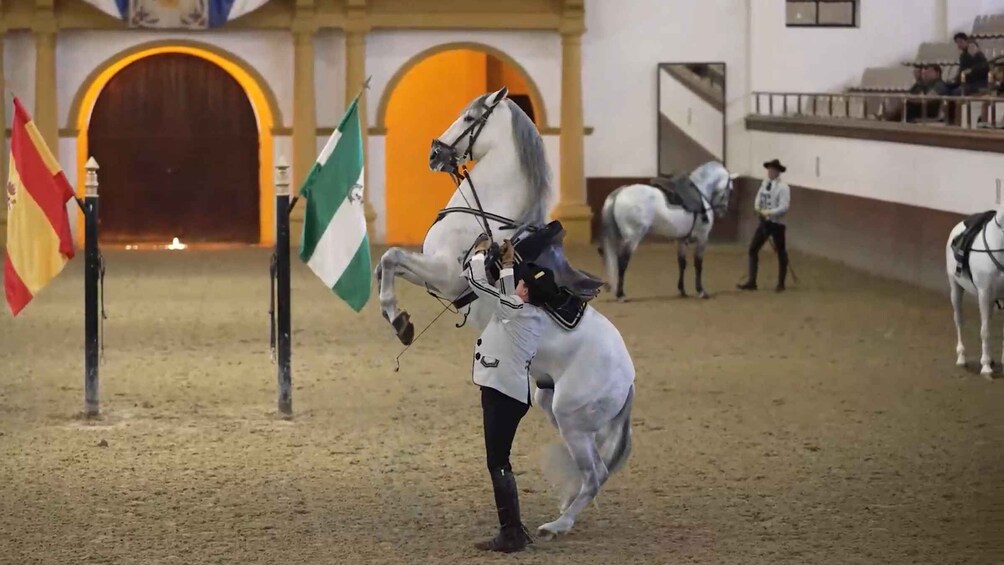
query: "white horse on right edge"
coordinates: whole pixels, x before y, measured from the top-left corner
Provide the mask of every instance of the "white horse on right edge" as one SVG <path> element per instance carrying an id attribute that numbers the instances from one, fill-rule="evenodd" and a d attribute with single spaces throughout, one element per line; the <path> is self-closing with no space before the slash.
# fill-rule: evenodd
<path id="1" fill-rule="evenodd" d="M 607 197 L 601 212 L 601 252 L 606 266 L 607 282 L 612 288 L 618 301 L 627 301 L 624 289 L 624 277 L 631 257 L 642 240 L 650 231 L 677 241 L 679 274 L 678 289 L 681 296 L 687 296 L 684 279 L 687 264 L 686 255 L 688 244 L 695 243 L 694 256 L 697 294 L 702 298 L 710 298 L 702 282 L 703 259 L 716 213 L 720 218 L 726 213 L 733 188 L 733 182 L 737 175 L 731 174 L 719 161 L 709 161 L 693 171 L 688 177 L 700 194 L 700 212 L 692 212 L 680 206 L 669 204 L 661 189 L 647 184 L 634 184 L 620 187 Z"/>
<path id="2" fill-rule="evenodd" d="M 957 334 L 957 366 L 965 366 L 966 360 L 962 336 L 962 302 L 964 291 L 977 298 L 980 310 L 982 351 L 980 362 L 982 375 L 991 380 L 993 372 L 990 339 L 990 318 L 994 302 L 1004 298 L 1004 210 L 998 210 L 972 216 L 957 224 L 950 233 L 946 247 L 946 266 Z M 973 224 L 972 240 L 963 245 L 968 253 L 968 265 L 959 264 L 952 244 L 966 229 L 969 224 Z"/>

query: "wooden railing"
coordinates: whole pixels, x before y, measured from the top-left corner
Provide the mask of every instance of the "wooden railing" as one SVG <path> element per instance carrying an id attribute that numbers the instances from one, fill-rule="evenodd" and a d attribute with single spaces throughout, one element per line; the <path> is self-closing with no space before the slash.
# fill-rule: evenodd
<path id="1" fill-rule="evenodd" d="M 1004 128 L 1004 97 L 982 96 L 940 96 L 899 93 L 844 92 L 836 93 L 753 92 L 753 115 L 766 117 L 813 118 L 829 118 L 843 120 L 894 121 L 885 119 L 888 115 L 887 111 L 897 105 L 900 109 L 896 121 L 903 123 L 940 124 L 948 127 L 965 128 L 983 127 L 979 122 L 984 121 L 990 128 Z M 908 115 L 907 108 L 913 108 L 917 115 Z"/>

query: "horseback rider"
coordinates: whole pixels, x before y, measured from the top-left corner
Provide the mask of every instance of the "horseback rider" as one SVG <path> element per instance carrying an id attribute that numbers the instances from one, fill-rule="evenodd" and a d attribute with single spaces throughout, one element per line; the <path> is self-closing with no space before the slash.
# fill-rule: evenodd
<path id="1" fill-rule="evenodd" d="M 746 282 L 737 286 L 743 290 L 757 290 L 758 253 L 769 237 L 773 240 L 779 260 L 779 272 L 776 292 L 784 291 L 788 264 L 788 255 L 786 249 L 786 227 L 783 219 L 790 207 L 790 187 L 780 179 L 780 174 L 787 170 L 776 158 L 763 164 L 768 172 L 768 178 L 763 181 L 756 196 L 754 207 L 760 221 L 749 247 L 749 274 Z"/>
<path id="2" fill-rule="evenodd" d="M 519 422 L 528 410 L 530 402 L 529 369 L 547 322 L 547 314 L 541 307 L 559 292 L 552 271 L 529 263 L 520 265 L 517 284 L 513 287 L 515 247 L 506 239 L 501 248 L 501 269 L 497 288 L 489 284 L 485 267 L 486 253 L 491 244 L 490 238 L 483 233 L 473 247 L 473 255 L 466 266 L 464 276 L 478 297 L 494 304 L 494 312 L 488 325 L 477 340 L 473 362 L 473 382 L 480 386 L 488 470 L 491 477 L 500 527 L 499 533 L 492 539 L 474 544 L 477 549 L 509 553 L 523 550 L 532 541 L 521 521 L 517 487 L 509 458 L 512 444 Z"/>

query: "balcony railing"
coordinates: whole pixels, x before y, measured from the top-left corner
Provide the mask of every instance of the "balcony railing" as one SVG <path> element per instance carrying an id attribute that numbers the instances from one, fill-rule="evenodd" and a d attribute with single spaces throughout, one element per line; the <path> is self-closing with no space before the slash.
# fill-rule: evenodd
<path id="1" fill-rule="evenodd" d="M 847 92 L 833 93 L 753 92 L 753 114 L 757 116 L 797 118 L 826 118 L 838 120 L 866 120 L 874 123 L 883 121 L 973 129 L 978 128 L 1004 128 L 1004 97 L 984 96 L 952 96 L 914 95 L 902 93 Z"/>

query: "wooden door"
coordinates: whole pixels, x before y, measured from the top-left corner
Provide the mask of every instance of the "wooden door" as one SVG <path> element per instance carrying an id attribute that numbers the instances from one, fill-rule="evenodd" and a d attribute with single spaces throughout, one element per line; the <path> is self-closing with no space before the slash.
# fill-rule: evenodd
<path id="1" fill-rule="evenodd" d="M 99 163 L 101 241 L 118 243 L 169 242 L 176 236 L 184 242 L 231 242 L 256 243 L 260 240 L 259 211 L 259 139 L 254 111 L 241 85 L 223 69 L 199 57 L 183 54 L 164 54 L 144 58 L 122 69 L 104 87 L 95 105 L 88 130 L 89 151 Z"/>

